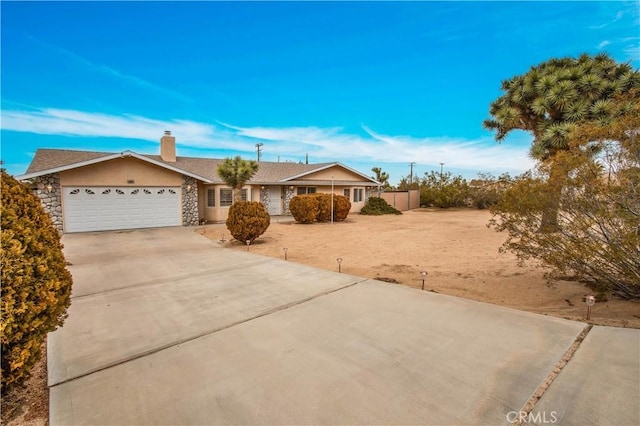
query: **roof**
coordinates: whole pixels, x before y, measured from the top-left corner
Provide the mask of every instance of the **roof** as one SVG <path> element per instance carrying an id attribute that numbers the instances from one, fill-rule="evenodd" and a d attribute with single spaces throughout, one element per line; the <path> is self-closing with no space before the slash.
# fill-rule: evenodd
<path id="1" fill-rule="evenodd" d="M 111 152 L 104 152 L 50 149 L 38 149 L 25 174 L 16 177 L 21 180 L 25 180 L 49 174 L 124 157 L 131 157 L 154 164 L 167 169 L 193 177 L 206 183 L 224 183 L 217 174 L 217 166 L 225 160 L 223 159 L 177 156 L 175 162 L 164 162 L 159 155 L 146 155 L 128 151 L 115 153 Z M 373 185 L 378 185 L 377 181 L 357 171 L 337 162 L 306 164 L 290 162 L 267 162 L 261 161 L 257 172 L 248 183 L 253 184 L 265 184 L 284 183 L 297 184 L 305 182 L 303 176 L 335 166 L 348 170 L 360 176 L 362 180 Z"/>

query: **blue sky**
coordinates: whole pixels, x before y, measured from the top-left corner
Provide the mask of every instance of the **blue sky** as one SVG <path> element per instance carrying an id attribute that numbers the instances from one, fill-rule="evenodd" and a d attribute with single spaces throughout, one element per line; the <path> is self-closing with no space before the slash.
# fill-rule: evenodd
<path id="1" fill-rule="evenodd" d="M 637 2 L 112 2 L 1 2 L 2 161 L 9 174 L 24 173 L 37 147 L 119 152 L 126 149 L 156 155 L 163 130 L 171 130 L 177 139 L 177 155 L 256 158 L 255 144 L 263 143 L 263 161 L 303 161 L 307 153 L 311 162 L 338 161 L 370 175 L 372 166 L 383 167 L 394 184 L 409 173 L 409 162 L 415 162 L 414 174 L 420 176 L 443 165 L 445 170 L 471 178 L 479 172 L 518 174 L 534 165 L 528 154 L 532 136 L 518 131 L 500 144 L 482 126 L 491 101 L 500 96 L 500 81 L 525 72 L 532 66 L 554 57 L 606 52 L 618 61 L 640 66 L 640 16 Z"/>

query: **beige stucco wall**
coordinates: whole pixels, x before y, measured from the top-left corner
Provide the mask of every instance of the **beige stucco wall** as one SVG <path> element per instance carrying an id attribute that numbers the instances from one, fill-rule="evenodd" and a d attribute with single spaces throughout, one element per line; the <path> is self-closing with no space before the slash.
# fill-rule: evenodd
<path id="1" fill-rule="evenodd" d="M 363 177 L 355 173 L 353 173 L 340 167 L 334 166 L 334 167 L 306 175 L 302 178 L 305 180 L 331 180 L 333 176 L 333 180 L 341 180 L 358 181 L 362 182 L 364 179 Z"/>
<path id="2" fill-rule="evenodd" d="M 229 187 L 225 185 L 205 185 L 207 184 L 199 186 L 199 207 L 200 217 L 205 219 L 210 222 L 223 222 L 227 220 L 229 207 L 220 207 L 220 189 L 229 189 Z M 245 186 L 244 188 L 248 189 L 248 201 L 259 201 L 260 199 L 259 193 L 261 188 L 258 186 L 253 187 L 249 186 Z M 215 199 L 216 207 L 207 207 L 207 193 L 208 189 L 215 189 Z"/>
<path id="3" fill-rule="evenodd" d="M 181 174 L 167 170 L 134 158 L 120 158 L 87 166 L 71 170 L 64 171 L 60 173 L 60 184 L 63 186 L 116 186 L 180 186 L 182 182 L 182 178 Z M 132 179 L 135 183 L 126 183 Z"/>

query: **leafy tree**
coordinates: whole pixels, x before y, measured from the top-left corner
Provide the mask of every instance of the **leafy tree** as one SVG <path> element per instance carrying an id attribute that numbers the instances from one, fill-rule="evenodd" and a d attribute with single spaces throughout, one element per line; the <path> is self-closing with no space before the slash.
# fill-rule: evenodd
<path id="1" fill-rule="evenodd" d="M 270 224 L 270 217 L 264 206 L 261 203 L 253 201 L 236 201 L 229 209 L 228 217 L 226 221 L 226 226 L 233 237 L 244 244 L 247 240 L 251 243 L 266 231 Z"/>
<path id="2" fill-rule="evenodd" d="M 258 162 L 251 160 L 243 160 L 239 155 L 234 158 L 227 158 L 218 166 L 217 171 L 218 176 L 229 186 L 232 188 L 233 198 L 233 203 L 241 201 L 241 191 L 246 182 L 250 180 L 254 176 L 258 169 Z"/>
<path id="3" fill-rule="evenodd" d="M 58 232 L 39 200 L 26 185 L 19 182 L 2 170 L 1 175 L 1 193 L 2 203 L 0 207 L 1 225 L 2 298 L 1 309 L 1 370 L 3 391 L 21 383 L 28 377 L 30 370 L 41 356 L 41 346 L 47 334 L 63 324 L 70 301 L 72 278 L 67 269 Z"/>
<path id="4" fill-rule="evenodd" d="M 492 209 L 493 217 L 490 224 L 497 230 L 509 233 L 503 249 L 512 251 L 523 261 L 534 257 L 560 274 L 572 276 L 605 291 L 611 291 L 624 298 L 640 299 L 640 131 L 640 100 L 633 90 L 623 96 L 616 97 L 610 118 L 605 121 L 589 122 L 576 126 L 570 136 L 570 149 L 556 154 L 553 163 L 541 163 L 535 172 L 519 178 Z M 558 185 L 553 181 L 555 170 L 560 170 L 564 176 L 557 204 L 559 208 L 556 232 L 550 233 L 535 232 L 543 220 L 549 197 L 556 196 L 548 192 L 549 185 Z"/>
<path id="5" fill-rule="evenodd" d="M 384 172 L 380 167 L 374 167 L 371 169 L 375 174 L 376 175 L 371 177 L 382 184 L 381 185 L 383 191 L 389 190 L 393 187 L 389 184 L 389 177 L 388 173 Z"/>
<path id="6" fill-rule="evenodd" d="M 502 141 L 512 130 L 521 130 L 531 132 L 534 138 L 531 149 L 532 157 L 547 166 L 549 171 L 550 183 L 547 189 L 552 196 L 548 197 L 541 226 L 542 231 L 556 230 L 559 201 L 567 171 L 554 165 L 558 153 L 565 152 L 570 149 L 570 134 L 580 122 L 600 123 L 609 117 L 614 107 L 613 98 L 631 89 L 640 87 L 640 73 L 627 64 L 619 64 L 605 54 L 593 56 L 584 54 L 577 58 L 555 58 L 533 67 L 525 74 L 516 76 L 502 82 L 502 89 L 505 93 L 491 104 L 490 111 L 491 118 L 484 121 L 484 127 L 496 132 L 495 137 L 497 141 Z"/>

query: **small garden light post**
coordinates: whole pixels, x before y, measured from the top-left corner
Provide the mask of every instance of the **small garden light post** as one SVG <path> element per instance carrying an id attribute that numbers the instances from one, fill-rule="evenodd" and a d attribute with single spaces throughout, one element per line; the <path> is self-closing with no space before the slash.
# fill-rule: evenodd
<path id="1" fill-rule="evenodd" d="M 592 306 L 594 306 L 596 301 L 594 296 L 592 295 L 587 295 L 585 298 L 585 302 L 587 306 L 587 320 L 590 320 Z"/>
<path id="2" fill-rule="evenodd" d="M 424 290 L 425 284 L 425 280 L 428 274 L 426 271 L 423 271 L 419 274 L 421 274 L 422 280 L 422 290 Z"/>
<path id="3" fill-rule="evenodd" d="M 246 242 L 247 247 L 247 251 L 249 251 L 249 247 L 251 242 L 251 240 L 247 239 Z"/>
<path id="4" fill-rule="evenodd" d="M 341 265 L 343 261 L 343 259 L 339 257 L 335 260 L 338 262 L 338 269 L 341 274 Z"/>
<path id="5" fill-rule="evenodd" d="M 284 254 L 284 259 L 287 260 L 287 254 L 288 248 L 286 247 L 283 248 Z"/>
<path id="6" fill-rule="evenodd" d="M 223 243 L 227 240 L 224 239 L 224 233 L 222 233 L 221 236 L 220 242 Z"/>

